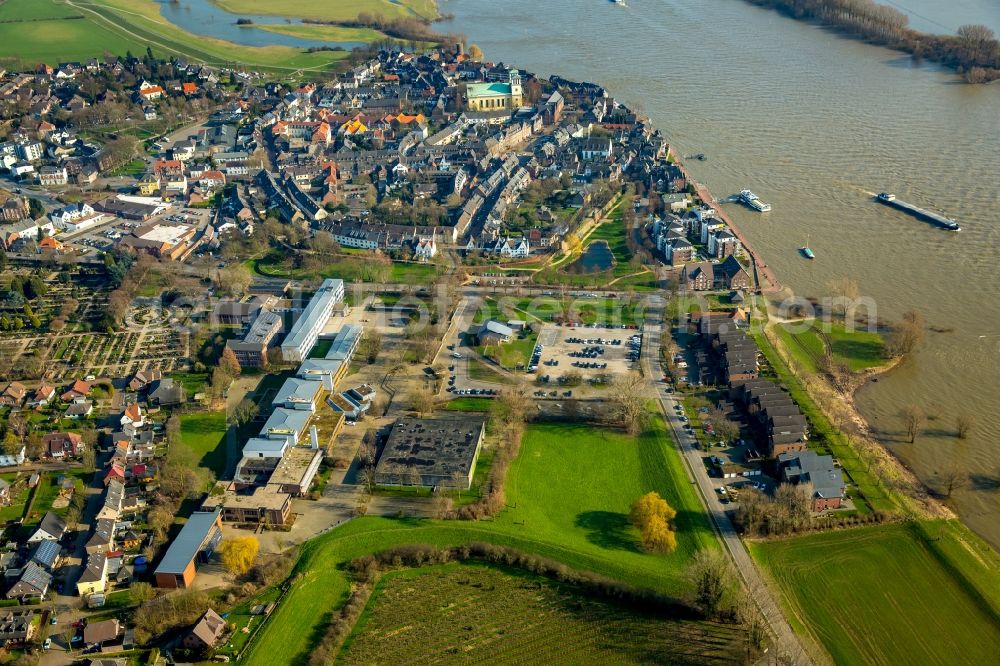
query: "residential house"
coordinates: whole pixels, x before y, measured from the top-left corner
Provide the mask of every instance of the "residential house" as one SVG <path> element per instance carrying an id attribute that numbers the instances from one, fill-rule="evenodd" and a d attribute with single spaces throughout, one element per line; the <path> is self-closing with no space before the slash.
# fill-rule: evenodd
<path id="1" fill-rule="evenodd" d="M 35 562 L 46 569 L 47 571 L 52 572 L 57 568 L 62 549 L 59 543 L 55 541 L 42 540 L 38 545 L 33 552 L 31 557 L 31 561 Z"/>
<path id="2" fill-rule="evenodd" d="M 35 531 L 28 538 L 26 543 L 37 543 L 44 540 L 54 541 L 59 542 L 67 531 L 67 527 L 64 521 L 55 513 L 49 511 L 43 517 Z"/>
<path id="3" fill-rule="evenodd" d="M 89 647 L 100 646 L 116 641 L 122 633 L 121 626 L 118 619 L 112 619 L 88 623 L 85 627 L 83 633 L 83 640 L 85 645 Z"/>
<path id="4" fill-rule="evenodd" d="M 208 650 L 215 647 L 225 632 L 226 626 L 225 620 L 209 607 L 188 635 L 182 641 L 184 647 L 193 650 Z"/>
<path id="5" fill-rule="evenodd" d="M 841 470 L 835 466 L 831 455 L 818 455 L 815 451 L 807 450 L 802 452 L 781 454 L 778 459 L 784 481 L 794 484 L 809 484 L 811 508 L 814 512 L 841 508 L 846 487 Z"/>
<path id="6" fill-rule="evenodd" d="M 85 446 L 81 436 L 76 433 L 64 433 L 60 432 L 45 435 L 42 440 L 45 447 L 47 457 L 55 459 L 75 458 L 81 455 Z"/>
<path id="7" fill-rule="evenodd" d="M 55 387 L 51 384 L 45 383 L 43 381 L 35 391 L 32 397 L 28 403 L 29 406 L 34 407 L 39 407 L 48 405 L 55 397 L 56 393 Z"/>
<path id="8" fill-rule="evenodd" d="M 91 384 L 85 381 L 77 379 L 60 395 L 60 399 L 64 402 L 72 402 L 74 399 L 86 397 L 92 389 Z"/>
<path id="9" fill-rule="evenodd" d="M 77 582 L 76 586 L 78 595 L 82 597 L 86 597 L 92 594 L 105 592 L 107 587 L 108 565 L 108 559 L 106 554 L 102 552 L 98 552 L 88 555 L 86 565 Z"/>
<path id="10" fill-rule="evenodd" d="M 7 599 L 19 599 L 24 600 L 34 598 L 44 598 L 52 582 L 52 575 L 37 563 L 33 561 L 29 561 L 22 571 L 21 575 L 17 582 L 9 589 L 5 595 Z"/>
<path id="11" fill-rule="evenodd" d="M 7 385 L 2 393 L 0 393 L 0 406 L 16 407 L 20 407 L 24 401 L 27 394 L 27 388 L 21 382 L 12 382 Z"/>

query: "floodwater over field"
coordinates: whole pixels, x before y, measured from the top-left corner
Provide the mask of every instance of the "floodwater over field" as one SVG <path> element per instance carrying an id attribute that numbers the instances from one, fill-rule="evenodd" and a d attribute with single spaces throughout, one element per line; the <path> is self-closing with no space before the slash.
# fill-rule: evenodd
<path id="1" fill-rule="evenodd" d="M 888 445 L 933 488 L 936 474 L 957 459 L 971 475 L 969 487 L 955 493 L 952 503 L 969 525 L 1000 548 L 1000 362 L 1000 275 L 996 255 L 1000 242 L 1000 85 L 970 86 L 932 65 L 914 65 L 908 56 L 855 41 L 737 0 L 629 0 L 627 8 L 602 0 L 505 0 L 444 0 L 440 9 L 457 17 L 440 28 L 463 32 L 489 56 L 533 71 L 604 84 L 609 93 L 650 116 L 681 154 L 706 153 L 707 161 L 688 161 L 692 173 L 721 199 L 747 186 L 774 208 L 762 216 L 733 203 L 724 205 L 785 285 L 803 296 L 823 296 L 829 280 L 850 274 L 876 302 L 879 317 L 898 317 L 909 308 L 920 309 L 932 330 L 915 359 L 859 393 L 861 410 Z M 915 27 L 940 31 L 966 23 L 985 23 L 1000 32 L 1000 4 L 993 0 L 897 0 L 891 4 L 908 9 Z M 884 190 L 958 220 L 964 231 L 950 234 L 871 201 L 871 194 Z M 914 445 L 902 442 L 900 412 L 907 403 L 917 403 L 934 417 Z M 967 441 L 954 438 L 954 419 L 959 412 L 974 416 L 975 427 Z M 808 239 L 817 259 L 806 261 L 797 251 Z"/>
<path id="2" fill-rule="evenodd" d="M 302 24 L 298 18 L 261 15 L 233 14 L 212 3 L 211 0 L 178 0 L 174 2 L 166 0 L 159 0 L 163 17 L 183 29 L 193 34 L 221 39 L 245 46 L 259 46 L 278 45 L 296 47 L 307 47 L 320 45 L 333 46 L 340 46 L 348 50 L 364 44 L 361 42 L 335 42 L 297 37 L 258 29 L 256 25 L 285 25 Z M 246 18 L 252 21 L 252 25 L 237 25 L 236 21 L 241 18 Z"/>

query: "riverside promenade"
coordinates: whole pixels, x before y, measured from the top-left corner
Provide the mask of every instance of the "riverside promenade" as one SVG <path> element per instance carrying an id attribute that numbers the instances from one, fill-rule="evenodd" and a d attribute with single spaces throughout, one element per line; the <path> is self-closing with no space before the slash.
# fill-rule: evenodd
<path id="1" fill-rule="evenodd" d="M 781 292 L 783 287 L 770 268 L 754 249 L 745 235 L 720 206 L 707 187 L 697 182 L 674 152 L 672 146 L 668 150 L 668 155 L 681 170 L 687 182 L 694 186 L 697 195 L 703 202 L 712 206 L 716 211 L 717 216 L 725 223 L 741 243 L 751 263 L 754 281 L 758 292 Z"/>

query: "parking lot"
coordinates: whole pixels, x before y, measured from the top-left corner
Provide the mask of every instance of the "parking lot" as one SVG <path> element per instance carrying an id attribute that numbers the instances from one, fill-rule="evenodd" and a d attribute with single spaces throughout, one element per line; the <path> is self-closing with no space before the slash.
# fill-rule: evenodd
<path id="1" fill-rule="evenodd" d="M 584 381 L 607 378 L 626 373 L 637 367 L 642 335 L 635 329 L 581 326 L 576 327 L 545 325 L 539 335 L 537 353 L 532 356 L 531 363 L 537 365 L 535 372 L 540 376 L 548 376 L 551 382 L 557 382 L 558 378 L 574 372 L 579 374 Z"/>
<path id="2" fill-rule="evenodd" d="M 210 210 L 206 209 L 176 208 L 151 218 L 145 221 L 129 220 L 106 215 L 99 225 L 74 235 L 67 235 L 62 238 L 70 249 L 74 249 L 84 254 L 93 251 L 110 251 L 116 242 L 136 229 L 141 226 L 156 223 L 181 223 L 198 226 L 202 226 L 209 221 Z"/>

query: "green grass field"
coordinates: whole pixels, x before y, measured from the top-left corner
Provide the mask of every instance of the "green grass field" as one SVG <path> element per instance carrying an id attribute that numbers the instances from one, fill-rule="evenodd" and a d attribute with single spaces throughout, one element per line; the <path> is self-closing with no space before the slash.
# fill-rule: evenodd
<path id="1" fill-rule="evenodd" d="M 946 524 L 929 527 L 930 540 L 924 540 L 918 525 L 889 525 L 832 532 L 750 545 L 751 553 L 778 584 L 796 631 L 809 630 L 838 664 L 913 664 L 994 663 L 1000 647 L 1000 614 L 985 594 L 999 595 L 997 555 L 993 552 L 975 551 L 955 538 L 959 533 Z M 956 563 L 980 581 L 982 588 L 971 585 L 967 576 L 956 574 Z M 983 556 L 991 559 L 990 567 L 984 567 Z"/>
<path id="2" fill-rule="evenodd" d="M 0 506 L 0 524 L 21 519 L 24 513 L 26 505 L 31 493 L 26 484 L 22 484 L 18 493 L 11 492 L 10 502 L 4 506 Z M 0 479 L 2 479 L 12 486 L 17 477 L 17 473 L 9 473 L 0 475 Z"/>
<path id="3" fill-rule="evenodd" d="M 836 366 L 845 366 L 853 372 L 858 372 L 885 364 L 884 341 L 880 333 L 863 330 L 847 331 L 843 324 L 834 324 L 827 327 L 828 331 L 825 335 L 819 328 L 824 325 L 816 321 L 808 328 L 803 331 L 804 325 L 800 323 L 776 325 L 774 329 L 781 338 L 789 352 L 804 369 L 813 373 L 818 372 L 828 344 L 833 362 Z"/>
<path id="4" fill-rule="evenodd" d="M 200 462 L 200 466 L 212 470 L 217 478 L 225 471 L 226 459 L 226 436 L 227 428 L 224 414 L 216 412 L 201 412 L 181 415 L 181 441 L 190 448 Z"/>
<path id="5" fill-rule="evenodd" d="M 286 255 L 273 251 L 258 259 L 249 260 L 248 266 L 251 270 L 261 275 L 272 277 L 284 277 L 300 279 L 337 277 L 349 283 L 359 279 L 364 281 L 367 277 L 365 262 L 367 258 L 363 256 L 345 256 L 337 260 L 329 262 L 325 268 L 319 271 L 311 271 L 291 267 L 289 259 Z M 443 270 L 435 264 L 402 262 L 394 262 L 391 268 L 390 281 L 414 285 L 425 285 L 431 283 Z"/>
<path id="6" fill-rule="evenodd" d="M 324 616 L 345 600 L 349 583 L 338 566 L 358 556 L 406 543 L 426 543 L 443 546 L 479 541 L 495 542 L 560 561 L 573 568 L 594 571 L 638 587 L 649 587 L 668 594 L 681 595 L 688 591 L 685 569 L 696 549 L 717 547 L 708 518 L 686 476 L 679 455 L 668 438 L 661 420 L 657 419 L 642 436 L 634 437 L 588 425 L 541 424 L 528 426 L 519 457 L 512 463 L 506 486 L 507 508 L 491 521 L 467 522 L 365 517 L 354 520 L 306 544 L 295 572 L 299 575 L 284 602 L 278 606 L 244 661 L 249 665 L 286 663 L 308 653 L 312 633 Z M 670 555 L 647 554 L 639 549 L 638 536 L 625 517 L 631 502 L 649 490 L 657 490 L 677 511 L 678 549 Z"/>
<path id="7" fill-rule="evenodd" d="M 402 663 L 465 663 L 518 664 L 528 662 L 549 664 L 646 663 L 737 663 L 740 659 L 741 635 L 735 627 L 708 623 L 675 621 L 637 612 L 575 594 L 573 589 L 533 576 L 482 566 L 452 564 L 394 572 L 383 577 L 336 661 L 343 664 Z"/>
<path id="8" fill-rule="evenodd" d="M 153 0 L 75 0 L 72 6 L 61 0 L 8 0 L 0 9 L 0 20 L 20 20 L 15 23 L 0 23 L 0 37 L 5 45 L 4 54 L 0 61 L 9 66 L 33 68 L 40 62 L 54 63 L 102 56 L 106 52 L 122 56 L 128 51 L 138 54 L 145 52 L 148 45 L 158 57 L 182 56 L 191 60 L 216 65 L 240 63 L 271 71 L 325 71 L 349 55 L 346 51 L 328 51 L 309 53 L 306 49 L 282 46 L 248 47 L 218 39 L 193 35 L 166 20 L 160 13 L 160 5 Z"/>
<path id="9" fill-rule="evenodd" d="M 451 411 L 480 412 L 488 412 L 494 400 L 490 398 L 472 397 L 459 397 L 449 401 L 444 408 Z"/>
<path id="10" fill-rule="evenodd" d="M 351 2 L 317 2 L 313 0 L 212 0 L 213 3 L 233 14 L 277 15 L 304 18 L 311 18 L 327 20 L 346 20 L 355 18 L 361 12 L 384 16 L 388 18 L 407 17 L 414 14 L 431 20 L 438 15 L 435 0 L 400 0 L 392 2 L 388 0 L 355 0 Z"/>

